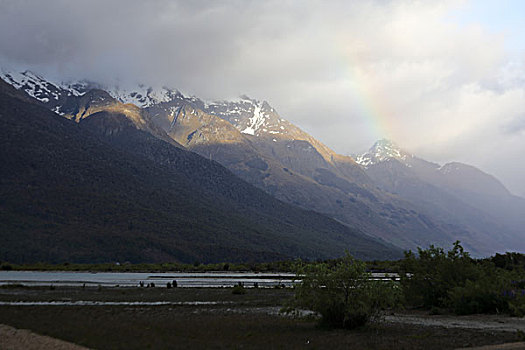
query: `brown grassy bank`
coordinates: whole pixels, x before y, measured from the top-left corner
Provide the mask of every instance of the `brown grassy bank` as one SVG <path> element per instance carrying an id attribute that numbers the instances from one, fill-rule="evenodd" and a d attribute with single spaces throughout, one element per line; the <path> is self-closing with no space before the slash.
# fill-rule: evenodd
<path id="1" fill-rule="evenodd" d="M 317 327 L 315 320 L 287 318 L 273 314 L 268 314 L 267 310 L 274 310 L 291 294 L 290 290 L 263 289 L 249 290 L 243 295 L 232 295 L 230 289 L 180 289 L 174 290 L 158 289 L 118 288 L 104 289 L 58 288 L 54 290 L 43 288 L 12 288 L 0 290 L 0 301 L 92 300 L 107 301 L 168 300 L 173 301 L 227 301 L 232 303 L 218 306 L 0 306 L 0 323 L 30 330 L 92 348 L 105 349 L 228 348 L 269 348 L 286 349 L 295 348 L 318 349 L 451 349 L 461 347 L 503 343 L 518 340 L 515 332 L 507 332 L 427 326 L 398 323 L 385 323 L 351 331 L 322 329 Z"/>

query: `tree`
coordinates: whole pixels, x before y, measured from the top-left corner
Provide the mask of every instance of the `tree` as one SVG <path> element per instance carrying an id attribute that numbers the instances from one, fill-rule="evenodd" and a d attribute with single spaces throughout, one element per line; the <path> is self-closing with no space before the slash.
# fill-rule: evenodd
<path id="1" fill-rule="evenodd" d="M 443 248 L 437 247 L 432 245 L 427 249 L 418 248 L 418 255 L 415 254 L 410 251 L 405 253 L 405 257 L 401 264 L 401 282 L 404 291 L 405 297 L 409 303 L 415 306 L 434 307 L 444 307 L 448 300 L 448 294 L 451 289 L 459 285 L 463 285 L 467 279 L 477 279 L 480 272 L 477 268 L 473 260 L 468 253 L 464 250 L 459 241 L 455 241 L 452 250 L 445 252 Z"/>
<path id="2" fill-rule="evenodd" d="M 381 310 L 397 303 L 399 292 L 395 284 L 391 281 L 379 281 L 373 280 L 371 274 L 366 271 L 366 264 L 355 259 L 347 253 L 347 254 L 334 265 L 323 263 L 300 265 L 297 270 L 297 274 L 302 277 L 301 283 L 296 286 L 296 292 L 294 298 L 291 302 L 287 311 L 291 312 L 306 308 L 320 314 L 322 324 L 332 327 L 352 329 L 364 325 L 371 320 L 378 320 Z"/>
<path id="3" fill-rule="evenodd" d="M 431 246 L 427 249 L 418 249 L 418 255 L 411 252 L 406 253 L 400 267 L 401 284 L 407 303 L 412 306 L 434 309 L 446 308 L 458 314 L 489 313 L 508 312 L 517 316 L 525 314 L 525 275 L 523 269 L 515 268 L 514 263 L 509 267 L 500 254 L 493 259 L 477 260 L 472 259 L 457 240 L 451 250 L 446 252 L 441 248 Z M 497 267 L 493 261 L 495 260 L 509 270 Z"/>

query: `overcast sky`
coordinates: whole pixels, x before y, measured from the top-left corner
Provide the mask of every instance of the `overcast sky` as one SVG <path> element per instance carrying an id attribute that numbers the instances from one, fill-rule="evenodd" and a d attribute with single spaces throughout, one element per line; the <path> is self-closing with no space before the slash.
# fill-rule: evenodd
<path id="1" fill-rule="evenodd" d="M 349 154 L 364 151 L 378 138 L 390 138 L 413 153 L 434 162 L 462 161 L 476 166 L 498 177 L 514 193 L 525 196 L 525 29 L 524 21 L 525 0 L 464 1 L 390 1 L 386 0 L 296 1 L 148 1 L 0 0 L 0 63 L 9 69 L 30 69 L 58 80 L 79 79 L 137 81 L 159 86 L 166 85 L 206 99 L 226 99 L 245 94 L 257 99 L 269 101 L 281 114 L 340 153 Z"/>

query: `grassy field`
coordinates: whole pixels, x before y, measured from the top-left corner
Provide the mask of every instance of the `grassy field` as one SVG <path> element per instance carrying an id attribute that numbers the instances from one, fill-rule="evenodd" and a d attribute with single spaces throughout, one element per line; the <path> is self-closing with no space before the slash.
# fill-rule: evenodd
<path id="1" fill-rule="evenodd" d="M 460 347 L 502 343 L 519 340 L 515 332 L 502 332 L 388 323 L 376 324 L 353 331 L 323 329 L 318 327 L 314 319 L 295 319 L 278 315 L 277 310 L 293 292 L 288 289 L 249 289 L 245 295 L 234 295 L 230 289 L 101 288 L 15 288 L 0 288 L 0 301 L 77 301 L 81 300 L 104 301 L 218 301 L 226 303 L 214 306 L 207 305 L 193 306 L 181 305 L 139 306 L 0 306 L 0 323 L 31 330 L 37 333 L 47 335 L 97 349 L 229 348 L 269 348 L 286 349 L 295 348 L 318 349 L 452 349 Z"/>

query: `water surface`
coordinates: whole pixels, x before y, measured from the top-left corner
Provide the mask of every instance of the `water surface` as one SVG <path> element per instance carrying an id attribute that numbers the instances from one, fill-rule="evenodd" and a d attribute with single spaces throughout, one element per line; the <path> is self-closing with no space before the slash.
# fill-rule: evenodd
<path id="1" fill-rule="evenodd" d="M 231 287 L 241 282 L 246 287 L 252 287 L 256 284 L 260 287 L 272 287 L 279 285 L 291 286 L 294 281 L 295 274 L 289 273 L 264 273 L 242 272 L 214 272 L 196 273 L 174 272 L 156 272 L 152 273 L 142 272 L 82 272 L 60 271 L 47 272 L 41 271 L 0 271 L 0 285 L 13 284 L 21 284 L 29 286 L 55 285 L 60 286 L 74 286 L 91 285 L 131 287 L 138 286 L 142 281 L 145 286 L 152 283 L 157 287 L 166 287 L 168 282 L 176 281 L 179 287 Z"/>

